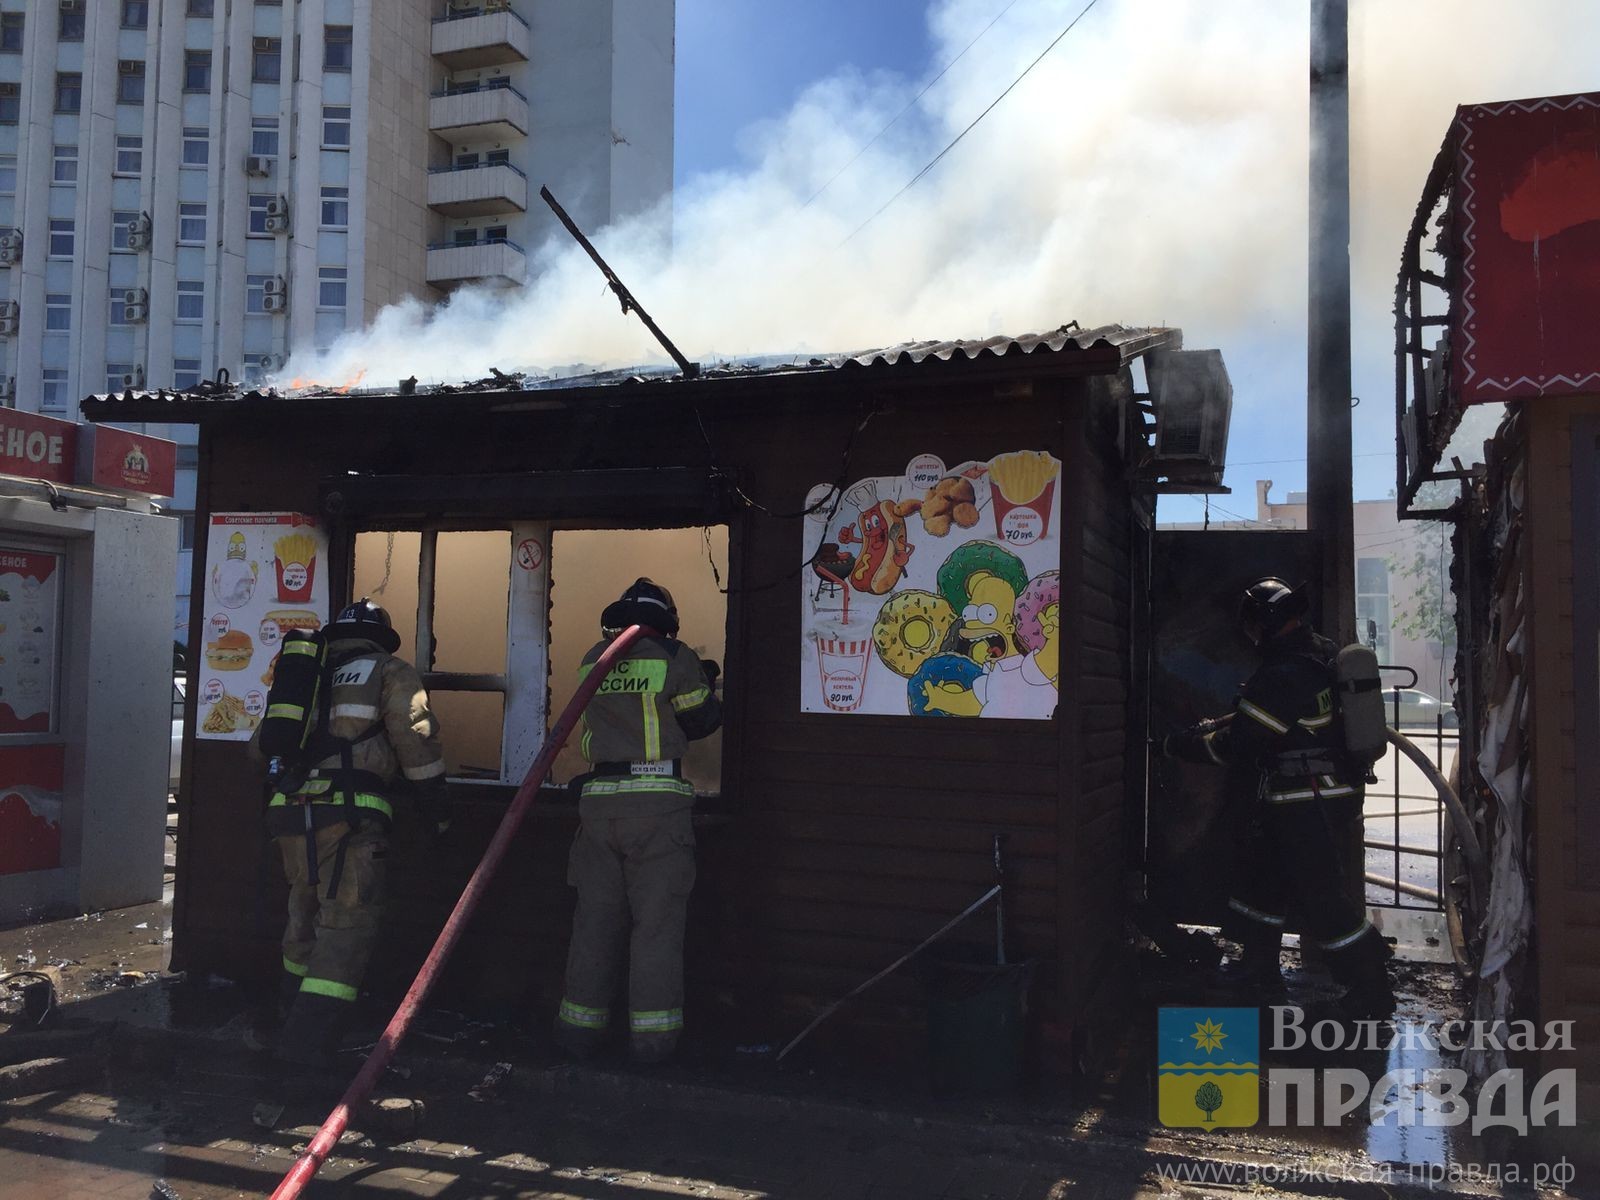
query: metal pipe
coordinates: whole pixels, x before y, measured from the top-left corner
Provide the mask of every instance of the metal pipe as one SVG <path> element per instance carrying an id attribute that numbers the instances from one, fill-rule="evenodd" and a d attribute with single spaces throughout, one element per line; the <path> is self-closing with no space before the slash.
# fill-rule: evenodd
<path id="1" fill-rule="evenodd" d="M 491 881 L 557 755 L 615 661 L 640 637 L 656 631 L 636 625 L 624 629 L 605 651 L 582 682 L 550 732 L 508 808 L 489 845 L 412 984 L 361 1069 L 308 1146 L 271 1195 L 271 1200 L 289 1200 L 299 1197 L 340 1139 L 355 1109 L 366 1099 L 403 1039 Z"/>
<path id="2" fill-rule="evenodd" d="M 1442 906 L 1442 898 L 1439 892 L 1409 882 L 1368 873 L 1364 877 L 1366 882 L 1393 891 L 1397 894 L 1404 894 L 1427 900 Z"/>
<path id="3" fill-rule="evenodd" d="M 1310 30 L 1310 122 L 1308 287 L 1307 526 L 1321 536 L 1323 631 L 1339 645 L 1356 641 L 1354 602 L 1354 557 L 1351 428 L 1351 357 L 1348 42 L 1347 0 L 1312 0 Z"/>

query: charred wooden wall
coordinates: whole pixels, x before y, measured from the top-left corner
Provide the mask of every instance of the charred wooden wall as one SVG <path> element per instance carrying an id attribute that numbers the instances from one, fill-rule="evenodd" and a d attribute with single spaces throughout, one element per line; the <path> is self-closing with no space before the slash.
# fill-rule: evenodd
<path id="1" fill-rule="evenodd" d="M 1600 698 L 1595 661 L 1600 639 L 1600 397 L 1568 402 L 1535 401 L 1525 404 L 1528 565 L 1522 585 L 1528 588 L 1531 638 L 1534 905 L 1539 1019 L 1574 1021 L 1575 1053 L 1548 1057 L 1542 1068 L 1575 1067 L 1589 1155 L 1596 1156 L 1594 1112 L 1600 1107 L 1600 927 L 1600 843 L 1593 832 L 1600 826 L 1600 773 L 1593 748 L 1600 743 Z"/>
<path id="2" fill-rule="evenodd" d="M 1125 815 L 1142 794 L 1141 718 L 1132 718 L 1134 557 L 1148 520 L 1125 484 L 1120 446 L 1128 378 L 1005 380 L 889 388 L 875 383 L 718 396 L 692 407 L 665 389 L 662 403 L 598 404 L 577 415 L 537 408 L 501 413 L 446 398 L 394 402 L 393 417 L 363 414 L 310 427 L 263 425 L 244 408 L 205 430 L 199 522 L 211 511 L 317 509 L 319 481 L 349 471 L 426 475 L 687 464 L 734 472 L 745 492 L 776 512 L 796 512 L 813 484 L 837 480 L 848 444 L 847 482 L 902 472 L 913 455 L 930 451 L 953 463 L 1022 448 L 1047 449 L 1062 460 L 1063 700 L 1054 722 L 803 714 L 799 711 L 801 522 L 745 508 L 731 516 L 723 808 L 699 822 L 701 861 L 690 934 L 691 1001 L 720 1007 L 738 1036 L 770 1041 L 892 960 L 979 896 L 992 883 L 991 838 L 1006 836 L 1011 953 L 1041 961 L 1038 996 L 1054 1031 L 1065 1034 L 1121 940 Z M 259 834 L 260 782 L 238 743 L 193 743 L 182 792 L 174 966 L 263 981 L 276 970 L 282 887 Z M 535 810 L 450 971 L 453 997 L 501 1015 L 523 1008 L 546 1020 L 559 991 L 571 905 L 564 864 L 576 813 L 553 795 Z M 393 856 L 387 932 L 370 983 L 396 991 L 420 959 L 491 833 L 509 789 L 460 788 L 456 844 L 441 855 L 401 839 Z M 850 1047 L 904 1053 L 919 1040 L 922 1005 L 913 981 L 895 976 L 841 1018 L 833 1037 Z M 992 948 L 993 915 L 985 912 L 961 932 L 967 943 Z M 333 579 L 348 578 L 348 529 L 335 535 Z M 693 523 L 641 507 L 639 526 Z M 448 518 L 420 496 L 414 511 Z"/>

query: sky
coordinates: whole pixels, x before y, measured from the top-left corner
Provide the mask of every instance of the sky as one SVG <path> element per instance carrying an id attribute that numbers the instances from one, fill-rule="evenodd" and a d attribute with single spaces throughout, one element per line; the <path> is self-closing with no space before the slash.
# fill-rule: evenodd
<path id="1" fill-rule="evenodd" d="M 1235 389 L 1226 496 L 1212 499 L 1213 519 L 1253 513 L 1254 480 L 1274 479 L 1273 498 L 1304 487 L 1308 4 L 1276 0 L 1100 0 L 978 126 L 908 190 L 910 182 L 1083 11 L 1087 0 L 820 0 L 797 6 L 746 0 L 677 0 L 676 188 L 669 205 L 594 233 L 596 244 L 689 357 L 709 362 L 758 354 L 855 351 L 916 338 L 966 338 L 1049 329 L 1065 323 L 1181 326 L 1188 347 L 1221 348 Z M 1399 249 L 1429 168 L 1457 104 L 1600 89 L 1600 5 L 1588 0 L 1527 0 L 1512 12 L 1497 0 L 1351 0 L 1353 378 L 1355 498 L 1383 499 L 1394 485 L 1392 292 Z M 551 240 L 533 253 L 532 283 L 512 294 L 463 290 L 437 309 L 406 301 L 313 361 L 291 361 L 287 374 L 339 381 L 378 364 L 403 361 L 424 380 L 482 377 L 489 366 L 630 365 L 663 360 L 662 352 L 597 286 L 592 263 L 571 245 Z M 1199 520 L 1199 500 L 1163 497 L 1162 521 Z"/>

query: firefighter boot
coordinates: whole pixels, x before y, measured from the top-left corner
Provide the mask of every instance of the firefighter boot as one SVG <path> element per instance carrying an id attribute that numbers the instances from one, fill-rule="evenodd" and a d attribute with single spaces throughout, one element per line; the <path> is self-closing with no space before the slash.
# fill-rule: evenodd
<path id="1" fill-rule="evenodd" d="M 1242 958 L 1229 964 L 1228 976 L 1253 996 L 1270 998 L 1281 997 L 1285 991 L 1280 959 L 1282 934 L 1281 927 L 1259 923 L 1253 923 L 1242 932 L 1241 943 L 1243 950 Z"/>
<path id="2" fill-rule="evenodd" d="M 351 1003 L 337 998 L 301 991 L 297 995 L 281 1028 L 274 1051 L 275 1060 L 284 1065 L 313 1070 L 324 1070 L 332 1067 L 338 1039 L 350 1014 Z"/>

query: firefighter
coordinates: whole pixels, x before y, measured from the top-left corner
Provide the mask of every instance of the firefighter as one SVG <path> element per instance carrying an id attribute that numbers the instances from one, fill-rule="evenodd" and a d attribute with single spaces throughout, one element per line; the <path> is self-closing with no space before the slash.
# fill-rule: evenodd
<path id="1" fill-rule="evenodd" d="M 366 597 L 344 608 L 326 628 L 327 664 L 322 676 L 325 689 L 303 762 L 286 764 L 267 807 L 267 824 L 280 849 L 289 886 L 288 917 L 282 943 L 285 995 L 290 1004 L 275 1048 L 278 1060 L 299 1066 L 325 1066 L 349 1020 L 375 942 L 385 894 L 386 852 L 395 804 L 404 780 L 436 832 L 442 834 L 448 823 L 438 725 L 416 668 L 394 655 L 401 642 L 386 611 Z"/>
<path id="2" fill-rule="evenodd" d="M 1248 586 L 1241 601 L 1240 622 L 1263 661 L 1242 688 L 1232 713 L 1165 739 L 1164 751 L 1193 761 L 1253 766 L 1255 794 L 1244 807 L 1244 838 L 1229 909 L 1230 927 L 1243 945 L 1242 971 L 1250 985 L 1267 994 L 1283 990 L 1278 956 L 1289 902 L 1294 901 L 1308 936 L 1320 947 L 1335 979 L 1347 988 L 1338 1008 L 1349 1018 L 1372 1018 L 1392 1014 L 1394 1003 L 1387 972 L 1388 946 L 1367 918 L 1364 905 L 1349 889 L 1341 855 L 1362 823 L 1364 767 L 1348 755 L 1333 698 L 1335 646 L 1305 621 L 1306 599 L 1282 580 L 1270 576 Z"/>
<path id="3" fill-rule="evenodd" d="M 715 691 L 718 669 L 676 639 L 680 619 L 669 591 L 642 577 L 604 610 L 601 619 L 602 640 L 588 651 L 579 670 L 582 679 L 619 632 L 635 623 L 650 628 L 613 667 L 584 713 L 581 752 L 593 768 L 580 782 L 580 828 L 570 853 L 568 881 L 578 892 L 562 1002 L 554 1025 L 557 1044 L 578 1058 L 592 1054 L 606 1037 L 622 972 L 627 975 L 629 1045 L 635 1061 L 658 1062 L 673 1053 L 683 1025 L 683 944 L 687 902 L 695 877 L 692 783 L 682 775 L 682 759 L 691 741 L 710 736 L 721 724 L 721 707 Z"/>

